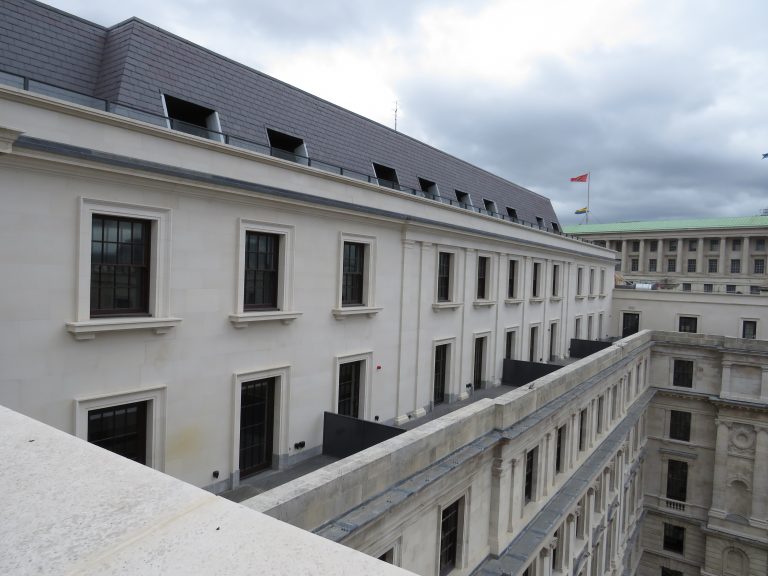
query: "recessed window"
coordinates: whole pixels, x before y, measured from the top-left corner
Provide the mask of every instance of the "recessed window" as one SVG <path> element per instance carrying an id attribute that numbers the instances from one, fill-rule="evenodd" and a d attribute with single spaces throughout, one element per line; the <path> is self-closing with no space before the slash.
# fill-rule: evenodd
<path id="1" fill-rule="evenodd" d="M 536 499 L 537 495 L 536 491 L 538 472 L 538 447 L 534 447 L 534 448 L 526 452 L 525 463 L 524 501 L 526 504 Z"/>
<path id="2" fill-rule="evenodd" d="M 559 223 L 553 222 L 551 223 L 553 231 L 557 233 L 560 233 L 560 228 L 558 224 Z"/>
<path id="3" fill-rule="evenodd" d="M 664 523 L 664 531 L 663 548 L 664 550 L 680 554 L 684 554 L 684 541 L 685 531 L 684 527 L 677 526 L 672 524 Z"/>
<path id="4" fill-rule="evenodd" d="M 732 242 L 732 249 L 733 251 L 737 251 L 741 250 L 742 246 L 741 239 L 733 239 Z"/>
<path id="5" fill-rule="evenodd" d="M 712 251 L 716 251 L 720 249 L 720 240 L 718 239 L 710 239 L 709 242 L 709 250 Z"/>
<path id="6" fill-rule="evenodd" d="M 711 273 L 717 273 L 718 269 L 718 259 L 708 259 L 708 272 Z"/>
<path id="7" fill-rule="evenodd" d="M 516 352 L 516 330 L 507 330 L 505 338 L 505 359 L 514 359 Z"/>
<path id="8" fill-rule="evenodd" d="M 597 432 L 598 434 L 602 433 L 603 429 L 604 405 L 604 401 L 605 399 L 603 394 L 598 397 L 597 412 Z"/>
<path id="9" fill-rule="evenodd" d="M 684 576 L 683 572 L 665 567 L 661 567 L 661 576 Z"/>
<path id="10" fill-rule="evenodd" d="M 553 264 L 552 269 L 552 289 L 551 293 L 552 297 L 560 297 L 560 264 Z"/>
<path id="11" fill-rule="evenodd" d="M 729 284 L 727 285 L 726 286 L 726 293 L 736 293 L 736 285 Z"/>
<path id="12" fill-rule="evenodd" d="M 440 547 L 439 556 L 439 572 L 440 576 L 444 576 L 450 573 L 458 564 L 459 550 L 460 518 L 463 499 L 459 499 L 442 510 L 441 519 Z"/>
<path id="13" fill-rule="evenodd" d="M 507 288 L 508 286 L 507 297 L 509 299 L 517 299 L 519 296 L 518 292 L 519 270 L 519 261 L 510 259 L 508 262 L 508 281 Z"/>
<path id="14" fill-rule="evenodd" d="M 667 271 L 670 272 L 676 272 L 676 260 L 674 259 L 668 259 L 667 264 Z"/>
<path id="15" fill-rule="evenodd" d="M 696 239 L 690 239 L 688 242 L 688 250 L 692 252 L 697 251 L 698 245 L 698 240 Z"/>
<path id="16" fill-rule="evenodd" d="M 105 449 L 142 464 L 148 464 L 147 457 L 147 401 L 88 410 L 87 441 Z"/>
<path id="17" fill-rule="evenodd" d="M 476 300 L 485 300 L 489 298 L 490 272 L 490 257 L 484 256 L 479 256 L 477 260 L 477 281 Z"/>
<path id="18" fill-rule="evenodd" d="M 90 313 L 92 317 L 138 315 L 149 315 L 149 296 L 151 249 L 151 225 L 149 221 L 109 215 L 93 214 L 92 219 L 91 248 L 90 299 Z"/>
<path id="19" fill-rule="evenodd" d="M 601 269 L 600 272 L 600 294 L 605 294 L 606 292 L 606 273 L 605 269 Z"/>
<path id="20" fill-rule="evenodd" d="M 697 317 L 693 316 L 679 316 L 679 332 L 696 333 L 697 331 Z"/>
<path id="21" fill-rule="evenodd" d="M 390 188 L 399 189 L 399 184 L 397 175 L 395 169 L 381 164 L 373 163 L 374 172 L 379 185 Z"/>
<path id="22" fill-rule="evenodd" d="M 459 190 L 455 190 L 456 198 L 458 202 L 460 207 L 464 208 L 468 208 L 472 206 L 470 197 L 468 193 Z"/>
<path id="23" fill-rule="evenodd" d="M 265 233 L 253 231 L 246 231 L 244 282 L 244 302 L 243 307 L 245 311 L 262 310 L 278 310 L 278 294 L 280 251 L 280 236 L 276 234 Z"/>
<path id="24" fill-rule="evenodd" d="M 437 292 L 437 302 L 448 302 L 452 301 L 453 267 L 453 262 L 454 254 L 449 252 L 438 252 L 438 259 Z"/>
<path id="25" fill-rule="evenodd" d="M 666 496 L 667 498 L 681 502 L 685 502 L 687 498 L 688 463 L 684 461 L 670 460 L 668 462 Z"/>
<path id="26" fill-rule="evenodd" d="M 694 361 L 675 359 L 673 362 L 673 386 L 688 388 L 692 388 L 693 382 L 693 377 Z"/>
<path id="27" fill-rule="evenodd" d="M 576 294 L 578 296 L 583 295 L 583 268 L 579 267 L 577 270 Z"/>
<path id="28" fill-rule="evenodd" d="M 587 433 L 587 408 L 580 410 L 579 417 L 579 425 L 578 446 L 578 450 L 581 452 L 586 449 Z"/>
<path id="29" fill-rule="evenodd" d="M 691 422 L 691 413 L 682 411 L 672 410 L 670 413 L 669 438 L 671 439 L 689 442 L 690 440 Z"/>
<path id="30" fill-rule="evenodd" d="M 538 226 L 540 229 L 544 229 L 544 222 L 543 218 L 536 216 L 536 222 Z"/>
<path id="31" fill-rule="evenodd" d="M 339 364 L 338 377 L 338 399 L 337 414 L 358 418 L 360 413 L 361 393 L 361 384 L 364 361 L 361 360 Z"/>
<path id="32" fill-rule="evenodd" d="M 759 238 L 755 240 L 755 251 L 760 252 L 766 251 L 765 250 L 766 242 L 764 238 Z"/>
<path id="33" fill-rule="evenodd" d="M 637 258 L 632 258 L 631 261 L 631 271 L 635 272 L 638 271 L 639 267 L 639 259 Z"/>
<path id="34" fill-rule="evenodd" d="M 300 138 L 279 132 L 268 128 L 267 131 L 271 154 L 276 157 L 296 162 L 307 163 L 307 153 L 304 141 Z"/>
<path id="35" fill-rule="evenodd" d="M 433 400 L 434 404 L 440 404 L 444 402 L 446 397 L 446 387 L 448 379 L 448 373 L 449 351 L 450 344 L 440 344 L 435 347 L 435 360 L 433 378 Z"/>
<path id="36" fill-rule="evenodd" d="M 697 263 L 695 259 L 688 259 L 687 262 L 687 271 L 690 273 L 695 273 L 696 271 L 696 265 Z"/>
<path id="37" fill-rule="evenodd" d="M 533 262 L 532 279 L 532 291 L 531 293 L 533 298 L 537 298 L 540 297 L 541 275 L 541 263 L 537 262 Z"/>
<path id="38" fill-rule="evenodd" d="M 209 139 L 221 140 L 221 131 L 217 113 L 212 109 L 167 95 L 163 95 L 165 107 L 169 121 L 170 128 L 182 132 Z"/>
<path id="39" fill-rule="evenodd" d="M 507 214 L 510 219 L 514 222 L 518 222 L 518 217 L 517 210 L 513 208 L 510 207 L 506 207 Z"/>
<path id="40" fill-rule="evenodd" d="M 591 341 L 593 334 L 593 314 L 592 316 L 591 314 L 587 316 L 587 339 Z"/>
<path id="41" fill-rule="evenodd" d="M 343 251 L 342 292 L 341 303 L 343 307 L 350 306 L 362 306 L 366 305 L 365 298 L 365 284 L 366 244 L 355 242 L 344 242 Z"/>
<path id="42" fill-rule="evenodd" d="M 677 250 L 677 240 L 673 239 L 669 240 L 668 241 L 668 251 L 671 252 L 676 252 Z"/>
<path id="43" fill-rule="evenodd" d="M 765 259 L 759 258 L 761 259 L 756 259 L 754 260 L 753 271 L 754 274 L 764 274 L 765 272 Z"/>
<path id="44" fill-rule="evenodd" d="M 759 286 L 753 286 L 750 286 L 750 294 L 753 295 L 759 295 L 761 291 Z"/>
<path id="45" fill-rule="evenodd" d="M 581 328 L 582 318 L 580 317 L 576 317 L 575 319 L 574 336 L 575 339 L 580 339 L 581 337 Z"/>
<path id="46" fill-rule="evenodd" d="M 649 260 L 649 264 L 648 266 L 649 272 L 656 272 L 657 270 L 657 259 L 653 258 Z"/>
<path id="47" fill-rule="evenodd" d="M 657 252 L 658 250 L 658 240 L 651 240 L 649 243 L 649 251 L 652 252 Z"/>
<path id="48" fill-rule="evenodd" d="M 250 381 L 240 383 L 240 409 L 239 462 L 240 478 L 243 479 L 260 471 L 271 467 L 273 452 L 273 436 L 275 403 L 276 377 Z"/>
<path id="49" fill-rule="evenodd" d="M 690 292 L 692 288 L 692 287 L 691 283 L 682 283 L 682 291 L 686 292 Z"/>
<path id="50" fill-rule="evenodd" d="M 420 189 L 428 198 L 434 199 L 439 197 L 439 192 L 436 183 L 432 181 L 420 177 L 418 178 Z"/>
<path id="51" fill-rule="evenodd" d="M 483 199 L 484 206 L 487 213 L 491 215 L 496 214 L 497 212 L 496 203 L 493 201 L 485 199 Z"/>
<path id="52" fill-rule="evenodd" d="M 732 259 L 730 262 L 730 271 L 732 274 L 736 274 L 741 272 L 741 260 L 739 259 Z"/>
<path id="53" fill-rule="evenodd" d="M 590 295 L 594 295 L 595 293 L 595 270 L 592 268 L 590 268 L 589 273 L 589 287 L 588 285 Z"/>
<path id="54" fill-rule="evenodd" d="M 742 320 L 742 338 L 747 339 L 756 339 L 757 329 L 757 320 Z"/>
<path id="55" fill-rule="evenodd" d="M 565 424 L 557 429 L 555 459 L 555 472 L 560 473 L 563 471 L 564 467 L 566 440 L 566 435 L 567 429 Z"/>
<path id="56" fill-rule="evenodd" d="M 640 242 L 638 241 L 632 241 L 631 244 L 631 251 L 637 253 L 635 252 L 639 252 L 640 246 Z"/>
<path id="57" fill-rule="evenodd" d="M 703 287 L 704 292 L 707 293 L 712 293 L 713 291 L 713 284 L 704 284 Z"/>

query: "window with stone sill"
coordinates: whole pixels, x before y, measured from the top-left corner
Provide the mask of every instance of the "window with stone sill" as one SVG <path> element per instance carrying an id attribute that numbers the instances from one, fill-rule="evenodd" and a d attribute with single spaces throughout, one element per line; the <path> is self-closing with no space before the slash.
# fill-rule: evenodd
<path id="1" fill-rule="evenodd" d="M 340 237 L 339 252 L 339 280 L 337 304 L 333 311 L 338 320 L 349 315 L 364 313 L 370 316 L 376 313 L 379 309 L 375 307 L 375 283 L 376 245 L 375 238 L 361 235 L 342 233 Z"/>

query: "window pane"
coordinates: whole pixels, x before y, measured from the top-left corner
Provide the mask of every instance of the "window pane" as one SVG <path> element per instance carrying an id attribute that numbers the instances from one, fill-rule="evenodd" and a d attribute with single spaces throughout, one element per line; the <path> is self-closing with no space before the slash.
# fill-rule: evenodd
<path id="1" fill-rule="evenodd" d="M 249 231 L 246 234 L 244 305 L 244 310 L 273 310 L 278 309 L 279 258 L 280 235 Z"/>

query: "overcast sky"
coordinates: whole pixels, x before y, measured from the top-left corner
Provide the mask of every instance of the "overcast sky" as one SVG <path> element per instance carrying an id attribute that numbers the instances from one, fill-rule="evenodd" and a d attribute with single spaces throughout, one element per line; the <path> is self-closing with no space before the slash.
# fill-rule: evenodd
<path id="1" fill-rule="evenodd" d="M 49 0 L 49 4 L 108 27 L 133 15 L 391 127 L 397 100 L 399 130 L 551 198 L 563 224 L 583 221 L 573 210 L 586 205 L 586 184 L 570 183 L 569 178 L 590 171 L 592 222 L 690 217 L 755 215 L 768 206 L 768 149 L 768 0 L 386 0 L 107 0 Z"/>

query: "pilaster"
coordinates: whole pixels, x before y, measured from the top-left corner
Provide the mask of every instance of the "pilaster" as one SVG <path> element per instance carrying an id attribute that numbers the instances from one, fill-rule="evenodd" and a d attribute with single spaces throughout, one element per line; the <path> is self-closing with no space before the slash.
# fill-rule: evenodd
<path id="1" fill-rule="evenodd" d="M 752 505 L 750 522 L 763 528 L 768 528 L 768 457 L 768 428 L 762 427 L 757 427 L 756 432 L 755 455 L 754 460 L 752 494 Z"/>
<path id="2" fill-rule="evenodd" d="M 715 460 L 713 479 L 713 486 L 712 503 L 710 512 L 717 516 L 724 517 L 725 513 L 728 450 L 730 423 L 718 418 L 716 421 L 717 428 Z"/>

